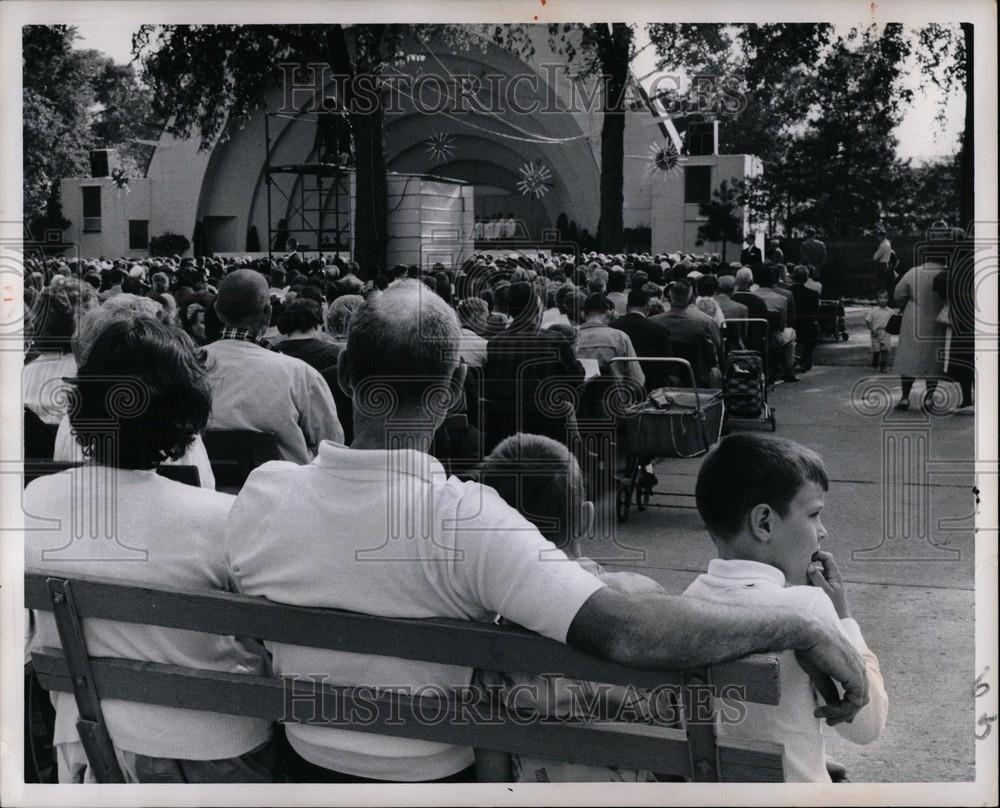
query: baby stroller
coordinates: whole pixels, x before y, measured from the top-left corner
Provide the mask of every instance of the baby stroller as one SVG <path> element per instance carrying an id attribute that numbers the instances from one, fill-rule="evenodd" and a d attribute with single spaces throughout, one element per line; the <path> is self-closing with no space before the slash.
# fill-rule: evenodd
<path id="1" fill-rule="evenodd" d="M 777 430 L 775 412 L 768 402 L 768 356 L 769 336 L 768 320 L 761 318 L 732 318 L 724 321 L 723 326 L 725 332 L 739 324 L 752 324 L 762 329 L 761 350 L 730 350 L 726 356 L 723 369 L 723 396 L 726 408 L 726 430 L 735 421 L 768 423 L 772 432 Z"/>
<path id="2" fill-rule="evenodd" d="M 690 385 L 665 387 L 654 390 L 643 400 L 624 404 L 615 412 L 620 445 L 624 452 L 625 460 L 623 473 L 619 476 L 616 504 L 617 518 L 622 522 L 627 521 L 633 501 L 639 510 L 645 509 L 654 493 L 651 488 L 638 484 L 644 466 L 659 458 L 688 458 L 702 455 L 718 442 L 725 413 L 721 389 L 699 389 L 690 363 L 683 359 L 642 357 L 632 358 L 618 357 L 610 362 L 641 361 L 645 363 L 671 363 L 677 366 L 682 380 Z"/>

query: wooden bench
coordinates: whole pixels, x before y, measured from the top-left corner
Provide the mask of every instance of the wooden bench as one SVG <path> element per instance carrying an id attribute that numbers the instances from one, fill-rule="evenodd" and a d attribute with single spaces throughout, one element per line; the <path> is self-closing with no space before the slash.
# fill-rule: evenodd
<path id="1" fill-rule="evenodd" d="M 23 469 L 23 481 L 25 487 L 40 477 L 58 473 L 74 468 L 80 468 L 85 464 L 81 461 L 46 461 L 29 459 L 25 461 Z M 200 472 L 196 466 L 184 464 L 162 464 L 156 467 L 156 471 L 160 476 L 195 487 L 201 487 Z"/>
<path id="2" fill-rule="evenodd" d="M 54 613 L 63 649 L 37 649 L 31 656 L 39 681 L 46 690 L 74 692 L 81 717 L 77 727 L 99 782 L 123 781 L 102 716 L 100 699 L 111 698 L 242 716 L 334 726 L 385 735 L 433 741 L 504 753 L 648 770 L 693 781 L 781 782 L 783 775 L 781 744 L 717 742 L 709 688 L 723 689 L 728 699 L 736 690 L 743 701 L 776 705 L 780 697 L 778 657 L 757 655 L 705 668 L 680 671 L 639 670 L 601 660 L 517 627 L 444 619 L 415 620 L 377 617 L 337 610 L 297 607 L 229 593 L 197 592 L 106 581 L 82 576 L 55 576 L 29 570 L 25 579 L 25 606 Z M 575 679 L 652 689 L 663 685 L 675 688 L 685 716 L 684 729 L 606 721 L 526 721 L 497 709 L 426 696 L 416 697 L 286 678 L 232 674 L 116 658 L 90 658 L 81 624 L 86 617 L 260 639 L 310 647 L 409 659 L 503 672 L 558 673 Z M 480 706 L 497 720 L 475 721 Z M 367 716 L 363 723 L 342 723 L 351 714 Z"/>

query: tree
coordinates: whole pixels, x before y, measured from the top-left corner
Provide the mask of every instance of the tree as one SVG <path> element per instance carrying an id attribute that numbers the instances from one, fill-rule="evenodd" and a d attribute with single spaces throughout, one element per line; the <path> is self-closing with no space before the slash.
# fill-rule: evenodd
<path id="1" fill-rule="evenodd" d="M 788 234 L 807 225 L 842 236 L 870 232 L 879 217 L 890 214 L 897 201 L 893 177 L 899 175 L 893 131 L 912 98 L 913 88 L 902 80 L 909 56 L 916 55 L 924 67 L 925 78 L 948 90 L 963 79 L 964 41 L 960 28 L 931 25 L 911 31 L 897 24 L 837 30 L 826 24 L 779 24 L 761 25 L 650 25 L 650 36 L 660 56 L 660 67 L 726 78 L 702 108 L 722 119 L 720 144 L 724 152 L 757 154 L 764 161 L 765 178 L 754 181 L 749 200 L 752 214 L 771 223 L 781 223 Z M 673 94 L 666 100 L 682 108 L 698 101 L 691 92 Z"/>
<path id="2" fill-rule="evenodd" d="M 123 157 L 123 165 L 130 175 L 144 173 L 144 148 L 132 140 L 148 131 L 149 92 L 138 81 L 130 66 L 117 66 L 111 59 L 95 50 L 73 50 L 77 35 L 74 27 L 33 25 L 23 28 L 22 42 L 23 106 L 24 216 L 32 231 L 40 237 L 45 229 L 63 229 L 70 224 L 62 217 L 59 183 L 62 178 L 83 175 L 87 170 L 88 151 L 94 148 L 115 148 Z"/>
<path id="3" fill-rule="evenodd" d="M 601 82 L 602 126 L 601 134 L 600 215 L 597 239 L 603 251 L 616 254 L 624 249 L 623 191 L 624 181 L 624 138 L 630 76 L 629 69 L 634 53 L 634 29 L 626 23 L 594 23 L 596 24 L 550 25 L 550 43 L 555 51 L 580 67 L 581 78 L 595 78 Z"/>
<path id="4" fill-rule="evenodd" d="M 723 265 L 726 261 L 726 243 L 739 243 L 742 237 L 742 221 L 736 214 L 741 204 L 741 189 L 725 180 L 713 192 L 711 201 L 699 205 L 699 215 L 706 219 L 698 228 L 697 246 L 701 246 L 707 242 L 721 242 L 721 254 Z"/>
<path id="5" fill-rule="evenodd" d="M 112 148 L 116 150 L 119 163 L 129 176 L 144 176 L 153 151 L 152 143 L 158 137 L 162 124 L 154 118 L 152 107 L 152 94 L 148 86 L 140 82 L 132 64 L 120 65 L 104 58 L 92 81 L 96 106 L 92 112 L 91 129 L 95 148 Z"/>
<path id="6" fill-rule="evenodd" d="M 960 88 L 965 96 L 964 126 L 960 142 L 959 162 L 960 226 L 968 228 L 974 218 L 974 76 L 973 65 L 974 43 L 974 26 L 970 23 L 962 23 L 958 26 L 948 26 L 931 22 L 918 30 L 918 41 L 915 54 L 925 80 L 942 91 L 942 102 L 938 110 L 937 121 L 943 126 L 947 95 Z"/>
<path id="7" fill-rule="evenodd" d="M 151 238 L 149 244 L 150 256 L 170 256 L 183 254 L 190 246 L 190 242 L 184 235 L 167 232 Z"/>
<path id="8" fill-rule="evenodd" d="M 910 161 L 898 161 L 892 166 L 891 173 L 892 203 L 882 218 L 890 233 L 907 234 L 923 234 L 935 221 L 942 220 L 949 223 L 960 221 L 960 186 L 961 182 L 960 159 L 956 156 L 914 166 Z"/>
<path id="9" fill-rule="evenodd" d="M 23 111 L 24 217 L 32 229 L 53 228 L 61 229 L 69 225 L 62 218 L 58 195 L 60 178 L 81 174 L 84 170 L 91 141 L 88 108 L 93 101 L 91 62 L 72 49 L 77 30 L 67 26 L 32 26 L 24 26 L 22 39 Z"/>
<path id="10" fill-rule="evenodd" d="M 597 241 L 603 252 L 620 253 L 624 248 L 623 192 L 624 180 L 624 137 L 626 117 L 631 91 L 630 64 L 635 55 L 633 26 L 623 23 L 560 23 L 548 25 L 548 45 L 554 53 L 564 58 L 568 66 L 575 67 L 577 80 L 598 82 L 602 117 L 600 188 L 600 213 Z M 541 26 L 517 25 L 489 26 L 485 31 L 487 38 L 495 44 L 523 59 L 529 59 L 535 54 L 531 32 Z"/>
<path id="11" fill-rule="evenodd" d="M 910 100 L 911 91 L 901 86 L 902 62 L 910 48 L 901 25 L 889 24 L 879 37 L 870 29 L 853 29 L 836 41 L 817 70 L 816 87 L 823 104 L 822 112 L 812 119 L 800 139 L 813 169 L 810 173 L 815 195 L 811 210 L 813 223 L 824 222 L 827 232 L 848 236 L 871 231 L 892 204 L 890 189 L 892 165 L 896 157 L 896 141 L 893 131 L 900 121 L 903 105 Z"/>

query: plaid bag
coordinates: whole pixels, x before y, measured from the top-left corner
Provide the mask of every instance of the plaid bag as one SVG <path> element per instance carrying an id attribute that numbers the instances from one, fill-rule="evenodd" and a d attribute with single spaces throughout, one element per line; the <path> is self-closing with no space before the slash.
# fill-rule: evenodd
<path id="1" fill-rule="evenodd" d="M 731 351 L 726 358 L 723 379 L 723 395 L 727 411 L 732 415 L 743 417 L 758 417 L 762 410 L 765 388 L 765 383 L 762 358 L 756 351 Z"/>

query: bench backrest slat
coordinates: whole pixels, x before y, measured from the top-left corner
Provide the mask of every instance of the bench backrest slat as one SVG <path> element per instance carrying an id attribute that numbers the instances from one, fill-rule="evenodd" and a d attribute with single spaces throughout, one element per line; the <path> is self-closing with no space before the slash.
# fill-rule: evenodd
<path id="1" fill-rule="evenodd" d="M 61 637 L 75 629 L 82 642 L 69 661 L 61 649 L 34 649 L 32 656 L 41 684 L 49 690 L 73 692 L 74 686 L 89 687 L 100 697 L 226 714 L 349 728 L 353 730 L 538 757 L 667 773 L 701 781 L 727 780 L 779 782 L 783 779 L 783 750 L 779 744 L 717 744 L 714 713 L 700 709 L 703 700 L 692 687 L 723 687 L 722 698 L 776 704 L 780 697 L 779 659 L 763 655 L 689 671 L 641 671 L 599 660 L 520 628 L 457 620 L 385 618 L 337 610 L 289 606 L 222 592 L 196 592 L 83 577 L 49 576 L 36 570 L 25 574 L 25 606 L 50 613 L 63 591 L 72 603 L 72 616 L 57 611 Z M 677 716 L 656 716 L 668 726 L 615 722 L 555 721 L 505 712 L 501 704 L 472 688 L 445 695 L 377 693 L 370 687 L 331 686 L 321 681 L 236 674 L 115 658 L 89 658 L 80 629 L 87 618 L 256 638 L 296 645 L 527 674 L 545 673 L 648 690 L 666 685 L 673 691 L 673 702 L 684 704 L 685 724 L 677 723 Z M 90 671 L 85 678 L 72 674 L 72 661 Z M 99 763 L 108 756 L 98 748 L 87 753 Z M 100 717 L 97 729 L 107 731 Z"/>
<path id="2" fill-rule="evenodd" d="M 646 688 L 681 684 L 682 676 L 676 671 L 637 670 L 592 657 L 518 627 L 437 618 L 418 620 L 370 616 L 338 610 L 291 606 L 227 593 L 193 592 L 150 586 L 132 585 L 73 575 L 73 591 L 80 616 L 221 634 L 253 637 L 266 641 L 464 666 L 495 671 L 516 671 L 531 674 L 557 672 L 572 678 Z M 756 655 L 711 667 L 709 677 L 714 687 L 733 686 L 739 689 L 743 701 L 776 705 L 780 698 L 780 671 L 777 656 Z M 33 570 L 25 575 L 25 604 L 27 608 L 52 611 L 44 574 Z"/>
<path id="3" fill-rule="evenodd" d="M 174 666 L 117 659 L 94 659 L 92 665 L 96 686 L 102 697 L 221 713 L 339 727 L 360 731 L 582 763 L 669 772 L 686 771 L 689 762 L 688 740 L 683 730 L 617 723 L 545 722 L 510 715 L 495 705 L 446 702 L 431 697 L 415 698 L 391 694 L 375 694 L 369 689 L 331 686 L 311 682 L 187 669 Z M 719 746 L 720 774 L 725 779 L 738 770 L 740 780 L 781 782 L 781 746 L 764 744 L 755 749 Z M 50 649 L 32 654 L 41 685 L 49 690 L 72 691 L 72 683 L 65 659 L 59 651 Z"/>

